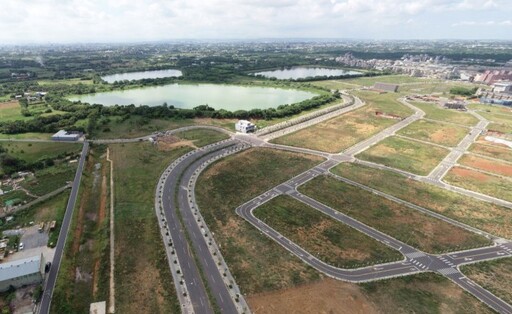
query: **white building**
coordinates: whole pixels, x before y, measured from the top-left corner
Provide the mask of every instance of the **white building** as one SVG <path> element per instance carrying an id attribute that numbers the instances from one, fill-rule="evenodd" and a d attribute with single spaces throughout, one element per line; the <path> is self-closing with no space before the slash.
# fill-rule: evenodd
<path id="1" fill-rule="evenodd" d="M 39 256 L 35 256 L 28 258 L 0 264 L 0 292 L 8 291 L 11 286 L 15 288 L 38 283 L 41 283 L 43 279 L 45 264 L 42 254 Z"/>
<path id="2" fill-rule="evenodd" d="M 63 130 L 60 130 L 52 136 L 52 140 L 57 141 L 76 141 L 80 138 L 82 134 L 79 132 L 71 132 Z"/>
<path id="3" fill-rule="evenodd" d="M 512 93 L 512 81 L 497 81 L 499 82 L 495 82 L 493 86 L 493 92 L 498 93 Z"/>
<path id="4" fill-rule="evenodd" d="M 256 125 L 246 120 L 240 120 L 236 123 L 235 128 L 236 130 L 240 132 L 245 133 L 254 132 L 256 129 Z"/>

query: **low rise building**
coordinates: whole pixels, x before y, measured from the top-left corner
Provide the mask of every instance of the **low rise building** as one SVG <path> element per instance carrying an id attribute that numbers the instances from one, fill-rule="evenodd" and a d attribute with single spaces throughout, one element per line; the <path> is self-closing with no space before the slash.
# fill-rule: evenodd
<path id="1" fill-rule="evenodd" d="M 240 120 L 236 123 L 235 128 L 236 130 L 240 132 L 245 133 L 254 132 L 256 129 L 256 125 L 246 120 Z"/>
<path id="2" fill-rule="evenodd" d="M 52 136 L 52 140 L 57 141 L 77 141 L 82 135 L 82 133 L 81 132 L 77 132 L 71 131 L 60 130 Z"/>
<path id="3" fill-rule="evenodd" d="M 512 81 L 498 81 L 493 84 L 493 92 L 496 93 L 503 93 L 512 94 Z"/>
<path id="4" fill-rule="evenodd" d="M 10 287 L 17 288 L 28 285 L 41 283 L 43 280 L 45 264 L 43 255 L 41 255 L 0 264 L 0 292 L 8 291 Z"/>

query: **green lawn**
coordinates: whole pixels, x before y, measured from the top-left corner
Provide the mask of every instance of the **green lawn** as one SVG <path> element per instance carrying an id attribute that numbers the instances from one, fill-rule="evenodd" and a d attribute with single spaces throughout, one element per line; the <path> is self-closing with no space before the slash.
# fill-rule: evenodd
<path id="1" fill-rule="evenodd" d="M 442 160 L 450 151 L 446 149 L 397 137 L 389 137 L 356 156 L 360 159 L 377 163 L 421 175 L 428 175 Z"/>
<path id="2" fill-rule="evenodd" d="M 208 167 L 199 177 L 196 187 L 196 195 L 199 208 L 209 228 L 215 235 L 215 240 L 219 245 L 228 265 L 243 293 L 250 294 L 294 286 L 306 282 L 318 279 L 319 274 L 296 258 L 287 253 L 286 250 L 260 232 L 235 213 L 236 207 L 258 195 L 319 163 L 322 159 L 314 156 L 297 154 L 289 152 L 258 148 L 254 148 L 220 160 Z"/>
<path id="3" fill-rule="evenodd" d="M 337 174 L 363 184 L 444 215 L 451 218 L 499 236 L 507 238 L 512 237 L 512 230 L 509 225 L 512 220 L 512 212 L 510 209 L 481 201 L 428 184 L 409 179 L 399 174 L 389 171 L 385 171 L 351 163 L 343 163 L 331 170 Z"/>
<path id="4" fill-rule="evenodd" d="M 204 129 L 195 129 L 191 130 L 175 133 L 176 136 L 182 139 L 192 141 L 194 145 L 198 147 L 202 147 L 207 145 L 213 143 L 229 138 L 229 135 L 214 130 Z"/>
<path id="5" fill-rule="evenodd" d="M 386 199 L 382 197 L 327 176 L 320 176 L 300 187 L 299 190 L 305 194 L 327 205 L 399 240 L 426 252 L 437 253 L 449 250 L 454 251 L 460 249 L 488 245 L 489 241 L 483 237 L 452 225 L 443 221 L 424 214 L 416 210 Z"/>
<path id="6" fill-rule="evenodd" d="M 469 133 L 469 130 L 463 127 L 426 120 L 419 120 L 415 122 L 399 131 L 398 134 L 409 137 L 437 144 L 454 147 Z"/>
<path id="7" fill-rule="evenodd" d="M 383 244 L 325 215 L 313 208 L 288 196 L 280 196 L 259 207 L 254 211 L 254 215 L 309 252 L 325 262 L 338 267 L 347 268 L 398 260 L 404 258 L 400 253 L 389 248 Z"/>
<path id="8" fill-rule="evenodd" d="M 478 119 L 470 114 L 465 112 L 461 112 L 453 110 L 441 108 L 435 104 L 430 103 L 416 102 L 412 102 L 412 104 L 422 110 L 426 113 L 425 118 L 427 118 L 444 122 L 449 122 L 463 125 L 468 126 L 473 126 L 478 123 Z"/>

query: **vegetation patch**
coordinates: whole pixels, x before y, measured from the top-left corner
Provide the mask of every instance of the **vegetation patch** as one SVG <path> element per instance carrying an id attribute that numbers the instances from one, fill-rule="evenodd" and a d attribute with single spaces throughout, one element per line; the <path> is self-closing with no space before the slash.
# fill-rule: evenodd
<path id="1" fill-rule="evenodd" d="M 512 258 L 506 258 L 497 260 L 482 262 L 470 265 L 463 266 L 461 269 L 464 274 L 486 289 L 490 291 L 508 303 L 512 303 Z"/>
<path id="2" fill-rule="evenodd" d="M 406 117 L 411 114 L 410 109 L 398 102 L 395 94 L 385 94 L 379 95 L 368 92 L 360 92 L 359 94 L 368 104 L 367 106 L 332 119 L 316 124 L 315 125 L 273 140 L 274 143 L 299 147 L 303 147 L 333 153 L 337 153 L 367 138 L 396 123 L 396 120 L 376 115 L 376 112 L 382 112 L 402 117 Z"/>
<path id="3" fill-rule="evenodd" d="M 428 184 L 416 181 L 396 173 L 389 171 L 380 170 L 352 163 L 344 163 L 332 169 L 334 173 L 360 183 L 436 212 L 493 234 L 506 238 L 512 237 L 512 230 L 509 223 L 512 219 L 512 212 L 510 209 L 478 200 Z"/>
<path id="4" fill-rule="evenodd" d="M 461 167 L 453 167 L 442 180 L 446 182 L 460 187 L 496 197 L 507 201 L 512 202 L 512 189 L 510 189 L 512 182 L 512 178 L 504 178 Z"/>
<path id="5" fill-rule="evenodd" d="M 190 150 L 188 146 L 162 152 L 147 142 L 142 143 L 120 144 L 109 145 L 111 156 L 114 162 L 115 198 L 115 231 L 116 247 L 115 255 L 116 263 L 115 273 L 116 287 L 116 311 L 120 313 L 139 313 L 143 312 L 160 313 L 164 312 L 181 313 L 166 255 L 163 245 L 154 209 L 154 199 L 156 184 L 163 170 L 173 161 Z"/>
<path id="6" fill-rule="evenodd" d="M 473 168 L 493 173 L 499 175 L 505 176 L 512 177 L 512 164 L 497 161 L 472 155 L 466 154 L 458 161 L 459 164 Z"/>
<path id="7" fill-rule="evenodd" d="M 486 305 L 467 293 L 448 279 L 436 274 L 430 273 L 425 273 L 392 279 L 361 284 L 360 286 L 364 293 L 379 309 L 383 313 L 442 313 L 494 313 Z"/>
<path id="8" fill-rule="evenodd" d="M 488 240 L 483 237 L 452 225 L 441 220 L 431 217 L 398 203 L 386 199 L 382 197 L 327 176 L 320 176 L 300 187 L 301 192 L 316 199 L 325 204 L 389 235 L 403 242 L 418 248 L 424 252 L 437 253 L 449 250 L 456 250 L 463 248 L 475 247 L 489 244 Z"/>
<path id="9" fill-rule="evenodd" d="M 449 122 L 463 125 L 468 126 L 473 126 L 477 124 L 479 120 L 471 114 L 464 112 L 442 108 L 436 104 L 419 102 L 412 102 L 412 104 L 422 110 L 426 113 L 425 118 L 436 120 L 444 122 Z"/>
<path id="10" fill-rule="evenodd" d="M 465 128 L 453 125 L 427 120 L 418 120 L 399 131 L 398 134 L 417 139 L 437 144 L 454 147 L 469 133 L 469 130 Z"/>
<path id="11" fill-rule="evenodd" d="M 330 265 L 343 268 L 348 268 L 397 260 L 404 258 L 400 253 L 389 248 L 383 244 L 325 215 L 313 208 L 288 196 L 279 196 L 259 207 L 254 211 L 254 215 L 309 252 Z"/>
<path id="12" fill-rule="evenodd" d="M 199 207 L 206 222 L 213 233 L 225 259 L 243 292 L 249 294 L 289 287 L 319 279 L 319 273 L 307 266 L 297 258 L 289 254 L 281 246 L 262 234 L 255 228 L 235 213 L 236 207 L 258 195 L 319 163 L 322 159 L 318 157 L 268 149 L 259 148 L 247 150 L 238 154 L 227 157 L 211 165 L 200 175 L 196 187 L 196 195 Z"/>
<path id="13" fill-rule="evenodd" d="M 512 162 L 512 150 L 507 147 L 501 146 L 496 146 L 486 144 L 492 142 L 486 142 L 478 141 L 470 147 L 469 151 L 477 154 L 499 159 L 510 162 Z"/>
<path id="14" fill-rule="evenodd" d="M 184 132 L 175 133 L 174 135 L 182 139 L 190 141 L 197 147 L 202 147 L 207 145 L 213 143 L 229 138 L 229 135 L 214 130 L 204 129 L 192 129 L 194 130 L 182 131 Z"/>
<path id="15" fill-rule="evenodd" d="M 381 164 L 413 173 L 421 175 L 428 175 L 442 160 L 449 152 L 447 149 L 442 148 L 402 138 L 396 137 L 389 137 L 357 155 L 358 158 L 369 161 Z"/>

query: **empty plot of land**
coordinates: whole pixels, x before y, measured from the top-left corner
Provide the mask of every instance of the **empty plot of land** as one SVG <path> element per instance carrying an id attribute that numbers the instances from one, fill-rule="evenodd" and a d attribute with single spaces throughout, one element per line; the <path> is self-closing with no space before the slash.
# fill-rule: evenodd
<path id="1" fill-rule="evenodd" d="M 359 188 L 326 176 L 321 176 L 303 185 L 300 189 L 303 193 L 318 200 L 323 203 L 362 222 L 421 250 L 434 253 L 449 250 L 453 250 L 463 247 L 473 247 L 488 244 L 488 240 L 483 237 L 421 213 L 404 205 L 391 201 Z"/>
<path id="2" fill-rule="evenodd" d="M 396 137 L 389 137 L 356 156 L 361 159 L 381 164 L 413 173 L 421 175 L 426 175 L 438 165 L 449 152 L 447 149 L 402 138 Z"/>
<path id="3" fill-rule="evenodd" d="M 361 77 L 352 79 L 342 80 L 345 82 L 365 86 L 372 86 L 377 82 L 397 84 L 412 83 L 416 83 L 421 84 L 429 81 L 423 78 L 412 77 L 407 75 L 384 75 L 386 76 L 365 77 Z"/>
<path id="4" fill-rule="evenodd" d="M 369 92 L 361 92 L 357 94 L 362 97 L 368 104 L 367 106 L 332 119 L 323 122 L 291 134 L 273 140 L 274 143 L 299 147 L 303 147 L 333 153 L 337 153 L 363 140 L 396 123 L 397 120 L 381 116 L 377 116 L 375 112 L 380 112 L 401 117 L 407 117 L 412 113 L 409 108 L 399 103 L 396 99 L 397 95 L 393 94 L 385 94 L 381 95 Z"/>
<path id="5" fill-rule="evenodd" d="M 38 160 L 60 158 L 68 156 L 76 156 L 81 150 L 82 144 L 78 143 L 41 142 L 0 142 L 0 147 L 6 150 L 7 153 L 15 157 L 31 163 Z"/>
<path id="6" fill-rule="evenodd" d="M 457 145 L 467 134 L 469 130 L 465 128 L 439 122 L 424 120 L 418 120 L 398 132 L 398 134 L 417 139 L 427 141 L 433 143 L 452 147 Z"/>
<path id="7" fill-rule="evenodd" d="M 225 158 L 209 166 L 199 177 L 196 187 L 196 196 L 199 208 L 208 226 L 213 233 L 225 259 L 243 292 L 249 294 L 289 287 L 319 279 L 319 273 L 295 257 L 288 254 L 286 250 L 251 225 L 235 213 L 235 209 L 243 203 L 317 164 L 323 160 L 315 156 L 259 148 L 247 150 L 238 154 Z"/>
<path id="8" fill-rule="evenodd" d="M 459 167 L 453 167 L 443 179 L 445 182 L 464 188 L 485 194 L 499 198 L 507 201 L 512 202 L 512 189 L 510 188 L 512 185 L 512 179 L 500 177 L 483 173 L 478 171 Z"/>
<path id="9" fill-rule="evenodd" d="M 466 154 L 459 160 L 459 164 L 477 169 L 483 170 L 489 172 L 499 175 L 507 176 L 512 177 L 512 164 L 498 162 L 493 160 L 491 160 L 484 158 Z"/>
<path id="10" fill-rule="evenodd" d="M 512 221 L 512 212 L 510 209 L 481 201 L 425 183 L 419 182 L 393 172 L 380 170 L 352 163 L 343 163 L 331 170 L 337 174 L 407 201 L 434 211 L 454 219 L 496 235 L 507 238 L 512 237 L 512 228 L 510 228 L 510 221 Z"/>
<path id="11" fill-rule="evenodd" d="M 26 117 L 21 114 L 21 108 L 18 102 L 19 101 L 9 101 L 7 102 L 0 102 L 0 122 L 8 121 L 21 120 L 27 120 L 32 118 L 30 117 Z"/>
<path id="12" fill-rule="evenodd" d="M 487 141 L 480 141 L 475 143 L 470 147 L 469 151 L 478 154 L 506 161 L 512 162 L 512 150 L 507 147 L 501 146 L 497 146 L 489 145 Z"/>
<path id="13" fill-rule="evenodd" d="M 507 258 L 498 260 L 483 262 L 471 265 L 463 266 L 462 271 L 464 274 L 508 303 L 512 303 L 512 258 Z"/>
<path id="14" fill-rule="evenodd" d="M 185 140 L 192 141 L 193 145 L 197 147 L 202 147 L 212 143 L 217 142 L 229 138 L 229 135 L 214 130 L 206 129 L 194 129 L 190 130 L 181 132 L 174 134 L 178 137 Z"/>
<path id="15" fill-rule="evenodd" d="M 412 102 L 412 104 L 422 110 L 426 113 L 425 118 L 446 122 L 449 122 L 469 126 L 473 126 L 477 124 L 479 120 L 471 114 L 465 112 L 461 112 L 453 110 L 447 109 L 442 108 L 436 104 L 419 102 Z"/>
<path id="16" fill-rule="evenodd" d="M 389 248 L 383 244 L 323 214 L 315 209 L 288 196 L 280 196 L 259 207 L 254 211 L 254 215 L 309 252 L 325 262 L 334 266 L 344 268 L 362 266 L 362 264 L 375 264 L 381 262 L 388 262 L 404 258 L 400 253 Z"/>

